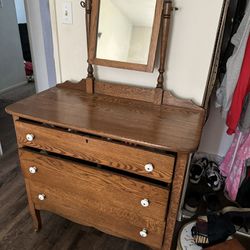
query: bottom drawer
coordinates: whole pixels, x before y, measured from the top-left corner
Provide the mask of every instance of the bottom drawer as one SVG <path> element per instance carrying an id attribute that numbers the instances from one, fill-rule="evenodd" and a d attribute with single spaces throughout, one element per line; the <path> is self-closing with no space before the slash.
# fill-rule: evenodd
<path id="1" fill-rule="evenodd" d="M 130 239 L 156 248 L 160 248 L 162 244 L 164 230 L 165 226 L 165 222 L 158 222 L 150 218 L 143 218 L 121 208 L 105 207 L 101 204 L 97 205 L 93 204 L 86 205 L 86 202 L 83 202 L 84 197 L 80 197 L 78 193 L 67 193 L 60 189 L 43 184 L 39 182 L 30 181 L 31 195 L 33 201 L 36 209 L 50 211 L 69 219 L 77 223 L 94 227 L 106 233 L 120 237 Z"/>

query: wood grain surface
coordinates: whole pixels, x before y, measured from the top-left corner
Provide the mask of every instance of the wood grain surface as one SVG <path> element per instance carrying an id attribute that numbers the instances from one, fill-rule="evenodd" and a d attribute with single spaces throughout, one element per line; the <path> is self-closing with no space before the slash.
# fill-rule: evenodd
<path id="1" fill-rule="evenodd" d="M 152 152 L 133 147 L 111 142 L 71 133 L 52 128 L 45 127 L 31 124 L 26 122 L 16 121 L 15 125 L 16 129 L 17 140 L 19 145 L 24 145 L 44 150 L 85 160 L 127 171 L 170 183 L 171 183 L 175 158 L 173 156 L 169 155 Z M 153 172 L 148 173 L 144 167 L 147 163 L 153 164 L 154 168 Z M 35 136 L 32 142 L 26 140 L 26 134 L 32 134 Z"/>
<path id="2" fill-rule="evenodd" d="M 167 219 L 165 232 L 163 245 L 162 250 L 171 250 L 172 243 L 173 241 L 175 225 L 176 225 L 177 216 L 179 207 L 181 194 L 183 186 L 186 169 L 187 161 L 188 163 L 189 154 L 179 153 L 177 156 L 177 160 L 174 174 L 174 178 L 172 187 L 171 194 Z"/>
<path id="3" fill-rule="evenodd" d="M 134 240 L 153 247 L 160 247 L 162 243 L 165 223 L 148 218 L 144 219 L 128 211 L 120 209 L 116 209 L 111 206 L 108 207 L 101 204 L 91 206 L 86 206 L 83 198 L 76 193 L 68 193 L 60 188 L 55 188 L 39 182 L 31 181 L 31 188 L 32 198 L 35 205 L 36 209 L 49 211 L 57 214 L 74 222 L 84 225 L 92 226 L 106 233 L 116 236 Z M 139 233 L 144 227 L 148 229 L 148 235 L 146 238 L 142 238 Z M 47 195 L 44 201 L 40 201 L 37 197 L 41 192 Z"/>
<path id="4" fill-rule="evenodd" d="M 48 186 L 53 186 L 57 188 L 63 188 L 64 191 L 70 193 L 72 192 L 81 196 L 86 206 L 94 206 L 99 203 L 103 205 L 103 206 L 117 208 L 132 212 L 142 217 L 152 217 L 159 221 L 164 221 L 166 213 L 168 197 L 168 190 L 165 188 L 123 175 L 113 173 L 109 171 L 95 167 L 91 167 L 86 165 L 67 160 L 63 160 L 59 158 L 36 153 L 22 149 L 20 149 L 19 152 L 21 165 L 25 179 L 28 179 L 44 183 Z M 149 207 L 142 207 L 140 201 L 145 198 L 150 201 Z M 30 174 L 28 168 L 32 166 L 36 166 L 38 170 L 36 174 Z"/>
<path id="5" fill-rule="evenodd" d="M 152 186 L 145 183 L 136 181 L 130 178 L 120 176 L 100 170 L 91 168 L 69 161 L 61 160 L 20 149 L 20 157 L 22 169 L 27 182 L 29 182 L 29 189 L 31 193 L 32 204 L 34 203 L 36 209 L 43 209 L 51 211 L 79 223 L 90 225 L 112 234 L 136 240 L 145 244 L 151 245 L 155 247 L 159 247 L 161 243 L 164 229 L 164 217 L 166 206 L 165 197 L 167 197 L 167 193 L 165 189 Z M 144 193 L 152 202 L 148 211 L 139 205 Z M 148 237 L 144 239 L 139 236 L 139 231 L 143 228 L 147 228 L 149 233 Z M 39 169 L 36 174 L 29 174 L 28 170 L 29 166 L 35 166 Z M 37 195 L 43 192 L 46 196 L 45 201 L 39 201 Z M 147 215 L 155 215 L 158 215 L 157 220 L 145 216 Z"/>
<path id="6" fill-rule="evenodd" d="M 146 146 L 154 148 L 158 148 L 175 152 L 181 151 L 188 152 L 195 150 L 199 143 L 204 116 L 204 111 L 160 105 L 154 105 L 150 103 L 122 98 L 117 98 L 98 94 L 90 95 L 84 93 L 78 90 L 55 87 L 8 106 L 6 110 L 11 114 L 30 119 L 60 126 L 65 128 L 69 128 L 88 133 Z"/>

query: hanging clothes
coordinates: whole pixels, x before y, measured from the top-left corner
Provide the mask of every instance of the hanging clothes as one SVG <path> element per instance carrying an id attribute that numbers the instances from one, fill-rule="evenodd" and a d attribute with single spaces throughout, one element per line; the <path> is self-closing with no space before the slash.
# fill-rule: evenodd
<path id="1" fill-rule="evenodd" d="M 239 130 L 242 132 L 246 132 L 244 133 L 250 132 L 250 93 L 248 93 L 245 99 L 244 105 L 242 111 L 239 124 Z"/>
<path id="2" fill-rule="evenodd" d="M 250 91 L 250 37 L 249 35 L 248 39 L 245 53 L 239 77 L 233 96 L 231 105 L 227 115 L 227 121 L 226 121 L 228 128 L 227 133 L 230 135 L 234 133 L 235 133 L 237 127 L 239 122 L 244 102 L 245 98 Z"/>
<path id="3" fill-rule="evenodd" d="M 225 189 L 228 194 L 229 198 L 234 201 L 235 201 L 241 181 L 242 177 L 243 172 L 244 173 L 245 162 L 249 157 L 250 159 L 250 133 L 243 133 L 238 130 L 237 130 L 234 137 L 233 141 L 224 159 L 219 168 L 220 168 L 221 174 L 226 177 L 225 185 Z"/>
<path id="4" fill-rule="evenodd" d="M 250 2 L 248 2 L 246 9 L 245 14 L 237 31 L 233 37 L 232 36 L 231 42 L 235 48 L 232 56 L 228 59 L 227 64 L 227 72 L 225 75 L 221 85 L 216 94 L 217 95 L 216 106 L 222 108 L 223 117 L 226 117 L 227 113 L 230 108 L 233 95 L 240 73 L 245 51 L 250 30 Z"/>

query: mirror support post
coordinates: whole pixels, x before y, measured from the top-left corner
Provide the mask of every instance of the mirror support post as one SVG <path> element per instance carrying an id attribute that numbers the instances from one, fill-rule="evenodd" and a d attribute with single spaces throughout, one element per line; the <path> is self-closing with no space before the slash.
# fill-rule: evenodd
<path id="1" fill-rule="evenodd" d="M 86 92 L 91 94 L 94 93 L 94 81 L 93 68 L 92 64 L 89 63 L 90 51 L 89 53 L 90 47 L 89 45 L 90 41 L 90 24 L 91 18 L 92 4 L 92 0 L 84 0 L 86 1 L 81 1 L 80 4 L 84 9 L 85 7 L 86 29 L 87 43 L 88 61 L 88 65 L 87 72 L 88 72 L 86 80 Z"/>
<path id="2" fill-rule="evenodd" d="M 161 35 L 160 42 L 161 40 L 160 55 L 160 60 L 159 75 L 157 81 L 157 86 L 155 90 L 155 98 L 154 103 L 156 104 L 160 104 L 162 103 L 163 93 L 163 86 L 164 78 L 166 54 L 168 42 L 168 38 L 170 26 L 170 21 L 172 9 L 172 1 L 167 1 L 165 0 L 164 3 L 162 15 L 161 30 Z"/>

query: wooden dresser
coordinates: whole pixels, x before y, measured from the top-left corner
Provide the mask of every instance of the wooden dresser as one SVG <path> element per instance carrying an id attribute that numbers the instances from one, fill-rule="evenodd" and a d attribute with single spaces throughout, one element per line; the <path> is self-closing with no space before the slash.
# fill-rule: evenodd
<path id="1" fill-rule="evenodd" d="M 99 39 L 110 38 L 106 44 L 113 44 L 116 39 L 112 40 L 119 33 L 113 30 L 124 31 L 122 27 L 110 27 L 117 22 L 110 22 L 112 11 L 104 6 L 107 1 L 101 0 L 85 0 L 80 3 L 86 10 L 86 22 L 88 61 L 87 77 L 78 83 L 66 82 L 7 107 L 7 112 L 13 115 L 18 143 L 21 167 L 24 175 L 30 210 L 36 231 L 41 225 L 39 210 L 48 210 L 75 222 L 94 227 L 109 234 L 139 242 L 156 249 L 171 250 L 175 226 L 186 169 L 190 153 L 195 151 L 198 145 L 204 120 L 204 110 L 190 101 L 176 98 L 168 91 L 164 89 L 164 72 L 171 13 L 174 9 L 170 0 L 130 1 L 130 5 L 126 5 L 126 13 L 134 15 L 131 6 L 141 10 L 141 23 L 145 21 L 144 13 L 153 17 L 150 30 L 148 59 L 139 63 L 129 59 L 114 59 L 113 47 L 105 57 L 98 58 L 98 51 L 106 51 Z M 158 41 L 160 41 L 159 72 L 156 88 L 146 88 L 100 81 L 95 77 L 93 64 L 130 70 L 153 71 Z M 136 44 L 142 45 L 141 36 L 137 34 L 138 40 Z M 124 48 L 119 43 L 114 46 L 115 50 Z M 98 18 L 106 13 L 108 18 Z M 121 4 L 125 1 L 116 1 L 116 4 Z M 127 83 L 126 78 L 120 81 Z"/>
<path id="2" fill-rule="evenodd" d="M 75 222 L 94 227 L 106 233 L 140 242 L 156 249 L 170 249 L 175 225 L 187 162 L 189 157 L 189 153 L 195 150 L 199 142 L 203 121 L 204 113 L 203 109 L 190 105 L 180 107 L 168 104 L 156 105 L 146 101 L 133 98 L 124 98 L 129 91 L 130 96 L 137 95 L 138 88 L 117 85 L 117 88 L 125 88 L 124 96 L 118 97 L 108 95 L 108 85 L 96 82 L 96 94 L 86 94 L 85 80 L 77 84 L 65 83 L 18 102 L 7 107 L 7 112 L 13 115 L 19 149 L 20 163 L 25 180 L 30 210 L 36 231 L 41 225 L 39 210 L 48 210 Z M 145 92 L 144 98 L 153 99 L 155 90 L 139 89 Z"/>

